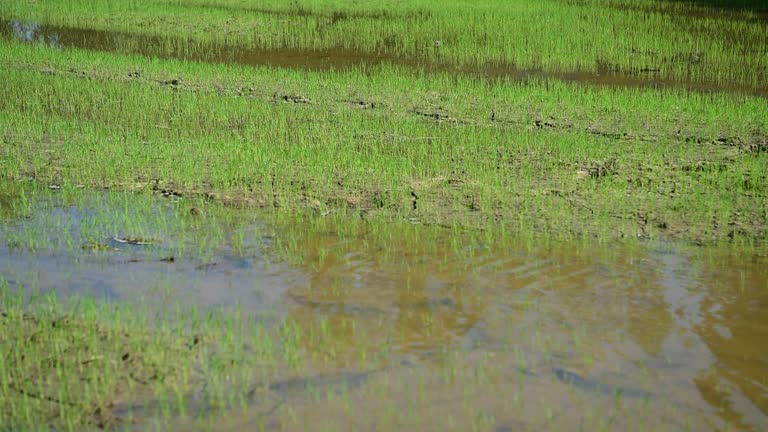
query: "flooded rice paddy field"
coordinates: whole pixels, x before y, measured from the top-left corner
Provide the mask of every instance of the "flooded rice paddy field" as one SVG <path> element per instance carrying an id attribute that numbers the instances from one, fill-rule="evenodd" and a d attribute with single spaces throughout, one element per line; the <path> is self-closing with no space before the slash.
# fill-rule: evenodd
<path id="1" fill-rule="evenodd" d="M 743 2 L 738 9 L 721 2 L 630 1 L 452 2 L 251 2 L 232 0 L 104 2 L 65 1 L 0 3 L 0 273 L 0 430 L 669 430 L 768 430 L 768 236 L 768 23 L 762 2 Z"/>
<path id="2" fill-rule="evenodd" d="M 162 391 L 118 386 L 103 401 L 109 412 L 86 412 L 85 423 L 97 427 L 124 427 L 171 424 L 205 428 L 215 412 L 229 412 L 215 429 L 303 429 L 309 424 L 331 429 L 538 430 L 544 429 L 759 430 L 767 425 L 765 389 L 768 358 L 762 343 L 768 335 L 764 314 L 768 299 L 768 257 L 761 251 L 690 247 L 662 242 L 605 244 L 494 239 L 404 223 L 372 224 L 345 219 L 245 214 L 173 198 L 58 190 L 26 185 L 5 185 L 2 197 L 2 242 L 0 266 L 4 292 L 22 291 L 29 308 L 45 293 L 56 292 L 59 298 L 94 298 L 109 304 L 134 304 L 155 322 L 168 313 L 183 323 L 188 310 L 237 316 L 234 324 L 224 319 L 173 335 L 212 343 L 206 354 L 213 359 L 240 352 L 239 364 L 222 365 L 211 360 L 164 360 L 192 370 L 180 398 L 161 404 Z M 142 355 L 129 341 L 116 354 L 105 348 L 95 354 L 118 358 Z M 131 369 L 137 387 L 155 375 Z M 126 327 L 109 316 L 97 321 L 106 326 Z M 24 417 L 5 411 L 5 418 L 24 426 Z M 234 327 L 237 337 L 217 335 L 220 330 Z M 157 382 L 175 383 L 170 371 Z M 6 380 L 3 396 L 15 398 Z M 179 344 L 166 341 L 168 352 Z"/>

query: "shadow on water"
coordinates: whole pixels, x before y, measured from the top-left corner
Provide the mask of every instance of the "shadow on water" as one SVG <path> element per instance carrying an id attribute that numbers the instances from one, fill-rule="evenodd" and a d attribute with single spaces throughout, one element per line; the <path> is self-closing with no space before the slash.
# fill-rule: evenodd
<path id="1" fill-rule="evenodd" d="M 340 71 L 373 67 L 387 64 L 416 69 L 431 73 L 442 72 L 493 80 L 515 80 L 522 81 L 535 78 L 554 78 L 569 82 L 591 85 L 627 87 L 675 88 L 706 92 L 723 91 L 763 96 L 768 96 L 768 88 L 756 88 L 744 85 L 686 82 L 664 77 L 658 70 L 617 71 L 608 64 L 598 63 L 596 73 L 579 71 L 563 72 L 544 71 L 540 69 L 522 69 L 509 65 L 460 66 L 452 64 L 431 62 L 415 58 L 398 57 L 387 54 L 340 48 L 307 50 L 293 48 L 263 49 L 221 44 L 190 49 L 190 40 L 182 38 L 161 37 L 109 31 L 48 25 L 32 22 L 0 21 L 0 35 L 31 43 L 41 43 L 60 48 L 70 47 L 109 52 L 135 53 L 151 57 L 180 59 L 205 62 L 313 70 L 333 70 Z"/>
<path id="2" fill-rule="evenodd" d="M 678 429 L 681 417 L 695 430 L 763 430 L 768 423 L 768 401 L 765 397 L 768 362 L 763 342 L 768 339 L 768 266 L 764 256 L 730 250 L 693 249 L 662 243 L 614 245 L 609 248 L 600 244 L 504 241 L 427 226 L 374 224 L 343 218 L 259 217 L 240 211 L 208 208 L 191 220 L 186 201 L 124 194 L 60 191 L 5 185 L 0 190 L 0 275 L 13 288 L 90 294 L 123 300 L 156 295 L 201 306 L 238 305 L 251 314 L 269 313 L 289 318 L 303 334 L 310 334 L 321 325 L 337 336 L 333 346 L 338 358 L 298 376 L 288 374 L 252 388 L 254 413 L 220 426 L 234 430 L 254 424 L 256 414 L 270 428 L 281 428 L 280 407 L 290 407 L 292 415 L 309 424 L 329 418 L 351 419 L 354 429 L 366 424 L 381 404 L 394 401 L 428 419 L 452 419 L 467 427 L 477 418 L 462 411 L 470 384 L 483 390 L 468 396 L 495 419 L 498 428 L 569 428 L 588 406 L 592 416 L 608 417 L 621 398 L 623 410 L 650 410 L 653 430 Z M 391 350 L 397 361 L 379 368 L 375 365 L 353 366 L 362 345 Z M 318 353 L 329 348 L 313 338 L 297 341 L 301 353 Z M 114 243 L 114 239 L 131 236 L 153 240 L 145 244 Z M 151 402 L 125 409 L 135 414 L 153 410 Z M 206 412 L 206 400 L 190 398 L 197 411 Z M 523 397 L 526 409 L 511 409 L 509 404 Z M 634 417 L 628 416 L 611 427 L 631 426 Z M 105 243 L 104 249 L 82 248 L 94 242 Z M 350 328 L 365 336 L 364 342 L 350 336 Z M 353 413 L 344 408 L 351 400 Z"/>
<path id="3" fill-rule="evenodd" d="M 679 3 L 689 5 L 691 4 L 710 8 L 719 8 L 724 10 L 749 11 L 755 13 L 759 18 L 768 19 L 768 4 L 763 0 L 669 0 L 673 3 Z"/>
<path id="4" fill-rule="evenodd" d="M 583 377 L 577 374 L 555 366 L 552 370 L 552 374 L 559 380 L 570 386 L 574 386 L 580 390 L 587 392 L 595 392 L 610 396 L 619 396 L 649 399 L 653 397 L 652 392 L 634 389 L 625 389 L 620 387 L 616 387 L 608 384 L 603 384 L 596 380 L 587 377 Z"/>

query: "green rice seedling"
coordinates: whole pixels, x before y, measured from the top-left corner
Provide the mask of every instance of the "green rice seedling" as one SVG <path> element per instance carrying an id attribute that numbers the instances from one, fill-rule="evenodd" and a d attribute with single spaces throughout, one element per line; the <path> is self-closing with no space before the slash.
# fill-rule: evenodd
<path id="1" fill-rule="evenodd" d="M 97 323 L 102 311 L 92 302 L 82 302 L 74 308 L 63 307 L 51 296 L 23 305 L 3 286 L 3 328 L 2 348 L 4 352 L 2 388 L 3 397 L 2 414 L 4 424 L 15 424 L 24 429 L 40 427 L 40 418 L 51 419 L 50 427 L 71 429 L 76 426 L 113 427 L 122 420 L 110 414 L 116 401 L 129 402 L 130 398 L 142 397 L 152 390 L 152 382 L 162 382 L 166 385 L 175 386 L 178 377 L 173 370 L 190 367 L 184 356 L 174 358 L 174 366 L 169 365 L 169 355 L 183 348 L 184 340 L 171 341 L 170 336 L 151 335 L 136 327 L 137 321 L 122 322 L 115 328 Z M 66 315 L 62 309 L 70 309 Z"/>
<path id="2" fill-rule="evenodd" d="M 740 84 L 763 89 L 766 79 L 763 56 L 766 43 L 766 24 L 747 9 L 724 12 L 720 10 L 665 1 L 623 2 L 599 0 L 574 3 L 556 0 L 537 2 L 524 1 L 502 2 L 491 0 L 473 4 L 421 1 L 399 7 L 395 13 L 385 1 L 368 2 L 364 5 L 344 1 L 331 4 L 309 0 L 293 3 L 287 7 L 278 1 L 256 6 L 241 0 L 182 2 L 155 1 L 125 2 L 118 6 L 91 0 L 4 4 L 0 14 L 7 19 L 19 19 L 102 31 L 100 39 L 114 39 L 113 43 L 125 51 L 136 50 L 138 45 L 157 47 L 147 54 L 192 57 L 225 53 L 230 46 L 256 50 L 269 60 L 269 55 L 279 58 L 279 50 L 295 50 L 301 53 L 317 51 L 369 57 L 385 56 L 388 61 L 405 63 L 421 67 L 437 66 L 446 69 L 473 67 L 481 74 L 534 74 L 541 70 L 551 73 L 585 73 L 585 81 L 596 73 L 627 80 L 686 80 L 698 83 Z M 142 43 L 132 42 L 132 34 L 152 38 Z"/>
<path id="3" fill-rule="evenodd" d="M 401 217 L 413 222 L 448 226 L 481 227 L 502 222 L 506 230 L 539 232 L 560 236 L 585 235 L 603 238 L 681 235 L 696 240 L 728 239 L 749 242 L 763 238 L 759 221 L 765 196 L 758 180 L 766 159 L 759 156 L 766 110 L 764 100 L 736 96 L 642 90 L 589 89 L 548 81 L 520 84 L 491 84 L 445 78 L 441 100 L 428 102 L 440 77 L 408 75 L 412 91 L 394 91 L 400 71 L 382 68 L 380 81 L 367 83 L 390 99 L 380 111 L 365 112 L 333 100 L 319 85 L 341 88 L 362 78 L 337 75 L 296 73 L 317 103 L 305 107 L 228 97 L 206 91 L 173 90 L 101 79 L 85 86 L 80 79 L 32 74 L 13 66 L 6 75 L 20 84 L 5 88 L 4 101 L 23 101 L 6 108 L 1 120 L 10 134 L 5 176 L 19 178 L 30 172 L 45 182 L 97 185 L 219 199 L 230 204 L 301 209 L 315 214 L 348 213 L 350 208 L 360 216 Z M 461 97 L 495 109 L 496 122 L 479 117 L 480 109 L 452 122 L 423 120 L 423 114 L 435 102 L 461 113 Z M 31 62 L 38 55 L 54 60 L 75 55 L 85 63 L 93 58 L 71 50 L 63 53 L 16 44 L 7 52 Z M 244 75 L 247 69 L 225 66 L 183 64 L 202 86 L 217 71 Z M 27 159 L 27 154 L 41 154 L 33 137 L 55 134 L 59 142 L 54 160 Z M 736 219 L 739 230 L 706 229 L 717 208 L 717 218 Z M 54 89 L 70 113 L 47 111 L 52 95 L 39 93 L 39 88 Z M 495 100 L 539 100 L 537 108 L 511 105 L 503 112 Z M 575 111 L 564 119 L 534 113 L 563 112 L 562 99 Z M 610 120 L 621 133 L 595 129 L 594 123 Z M 102 160 L 83 157 L 98 147 Z M 614 107 L 595 119 L 601 105 Z M 47 120 L 34 126 L 30 116 Z M 123 57 L 108 54 L 109 62 Z M 415 103 L 414 112 L 403 108 Z"/>
<path id="4" fill-rule="evenodd" d="M 742 323 L 759 320 L 749 306 L 763 298 L 767 204 L 765 24 L 752 3 L 735 10 L 664 1 L 414 2 L 393 11 L 389 2 L 248 2 L 237 0 L 108 2 L 77 0 L 0 5 L 4 33 L 0 48 L 0 212 L 4 276 L 0 341 L 0 422 L 14 429 L 116 427 L 219 429 L 279 428 L 496 429 L 571 429 L 575 418 L 583 429 L 702 429 L 750 426 L 764 422 L 759 387 L 753 382 L 762 367 L 753 348 L 762 335 Z M 115 249 L 164 262 L 200 262 L 201 276 L 223 256 L 244 260 L 266 253 L 278 274 L 283 265 L 304 277 L 273 288 L 258 275 L 252 287 L 261 294 L 275 290 L 285 303 L 263 316 L 245 307 L 189 307 L 197 287 L 175 291 L 170 282 L 176 267 L 149 283 L 128 282 L 133 297 L 126 306 L 85 297 L 45 294 L 40 274 L 24 273 L 23 253 L 73 257 L 68 263 L 117 255 Z M 710 402 L 737 399 L 754 404 L 718 405 Z M 337 63 L 334 56 L 347 53 L 357 60 Z M 667 239 L 687 240 L 690 245 L 668 246 Z M 689 358 L 712 362 L 690 366 Z"/>

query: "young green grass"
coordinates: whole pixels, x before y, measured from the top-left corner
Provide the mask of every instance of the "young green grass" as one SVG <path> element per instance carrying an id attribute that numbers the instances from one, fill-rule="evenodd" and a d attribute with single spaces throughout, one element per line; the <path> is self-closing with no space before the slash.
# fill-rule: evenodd
<path id="1" fill-rule="evenodd" d="M 754 306 L 762 300 L 768 203 L 768 101 L 745 94 L 764 92 L 766 31 L 758 11 L 713 9 L 684 2 L 596 0 L 589 1 L 408 3 L 392 13 L 391 2 L 264 2 L 258 7 L 240 0 L 108 2 L 79 0 L 0 4 L 2 18 L 102 30 L 106 53 L 13 39 L 0 39 L 0 237 L 15 251 L 68 255 L 72 266 L 83 256 L 115 254 L 110 242 L 139 246 L 143 253 L 205 261 L 224 254 L 245 258 L 255 248 L 309 276 L 285 292 L 286 307 L 263 315 L 247 308 L 205 308 L 174 297 L 166 276 L 121 303 L 37 293 L 34 273 L 11 272 L 0 281 L 0 423 L 16 430 L 105 428 L 276 429 L 315 427 L 319 429 L 517 430 L 580 429 L 700 430 L 750 427 L 764 422 L 763 401 L 756 379 L 761 370 Z M 336 50 L 385 58 L 341 70 L 296 70 L 226 64 L 233 49 L 317 53 Z M 635 239 L 728 242 L 723 248 L 665 250 L 667 243 Z M 548 77 L 569 74 L 619 86 L 587 86 Z M 670 83 L 670 87 L 624 87 L 628 83 Z M 268 207 L 266 212 L 237 211 L 229 207 Z M 739 396 L 753 404 L 730 405 Z M 674 301 L 678 291 L 694 296 Z"/>
<path id="2" fill-rule="evenodd" d="M 4 41 L 1 62 L 8 85 L 1 88 L 0 121 L 4 129 L 2 176 L 13 179 L 32 177 L 49 184 L 78 185 L 202 197 L 236 205 L 304 209 L 319 215 L 351 211 L 362 217 L 403 218 L 411 222 L 480 228 L 492 226 L 516 233 L 535 232 L 559 237 L 592 236 L 604 239 L 627 237 L 667 237 L 698 241 L 727 240 L 750 243 L 764 240 L 766 223 L 765 152 L 768 110 L 765 99 L 733 95 L 633 89 L 587 88 L 555 81 L 492 83 L 447 75 L 423 75 L 388 67 L 359 73 L 283 72 L 276 76 L 275 70 L 151 60 L 142 57 L 53 50 Z M 375 109 L 358 109 L 351 102 L 360 96 L 382 103 Z M 295 103 L 274 95 L 298 95 L 311 103 Z M 182 76 L 182 86 L 164 85 L 169 76 Z M 126 77 L 124 70 L 143 70 L 141 80 Z M 75 66 L 88 72 L 84 78 L 65 72 Z M 249 87 L 255 89 L 245 98 L 237 90 Z"/>
<path id="3" fill-rule="evenodd" d="M 160 38 L 160 52 L 188 55 L 221 50 L 228 45 L 264 50 L 316 50 L 341 49 L 360 52 L 366 55 L 382 55 L 397 61 L 423 65 L 438 64 L 448 68 L 470 65 L 492 71 L 510 69 L 556 73 L 575 72 L 683 81 L 721 86 L 740 85 L 764 90 L 767 81 L 765 57 L 768 36 L 766 20 L 748 11 L 731 10 L 727 13 L 693 4 L 667 1 L 621 2 L 609 0 L 573 1 L 526 1 L 442 2 L 427 0 L 394 6 L 387 0 L 359 3 L 351 1 L 322 2 L 307 0 L 289 3 L 270 1 L 256 5 L 244 0 L 169 1 L 165 0 L 124 1 L 119 4 L 92 0 L 62 0 L 36 3 L 4 3 L 0 8 L 1 17 L 78 27 L 147 35 Z"/>

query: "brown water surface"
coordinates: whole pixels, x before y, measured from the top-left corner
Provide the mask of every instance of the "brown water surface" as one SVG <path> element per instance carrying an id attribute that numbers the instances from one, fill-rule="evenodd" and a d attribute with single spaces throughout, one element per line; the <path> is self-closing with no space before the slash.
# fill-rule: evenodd
<path id="1" fill-rule="evenodd" d="M 68 201 L 49 191 L 23 195 L 32 205 L 20 206 L 21 195 L 0 187 L 0 276 L 13 288 L 93 295 L 125 301 L 152 296 L 206 307 L 239 305 L 247 314 L 287 317 L 308 335 L 323 321 L 335 337 L 333 358 L 297 376 L 278 377 L 263 389 L 266 396 L 252 399 L 249 414 L 233 414 L 221 430 L 241 430 L 261 425 L 268 429 L 304 430 L 307 425 L 324 425 L 335 430 L 575 430 L 766 430 L 768 423 L 768 257 L 758 250 L 708 249 L 653 242 L 608 245 L 584 242 L 515 241 L 409 224 L 370 224 L 343 218 L 256 218 L 250 212 L 224 229 L 223 243 L 183 254 L 173 262 L 162 261 L 182 240 L 194 245 L 197 238 L 175 239 L 172 228 L 149 229 L 158 243 L 154 248 L 114 243 L 111 234 L 100 240 L 114 248 L 94 254 L 82 248 L 84 232 L 97 233 L 98 214 L 127 214 L 130 221 L 147 214 L 176 214 L 184 201 L 154 200 L 86 193 L 79 200 Z M 388 351 L 394 360 L 385 366 L 352 365 L 339 359 L 359 359 L 360 351 Z M 306 355 L 329 349 L 307 337 L 299 345 Z M 21 239 L 42 239 L 37 253 L 31 253 L 12 233 L 23 233 Z M 246 232 L 238 247 L 231 247 L 229 235 Z M 152 207 L 152 211 L 132 214 L 130 208 Z M 166 224 L 183 223 L 171 215 Z"/>
<path id="2" fill-rule="evenodd" d="M 299 49 L 293 48 L 263 49 L 221 44 L 195 48 L 193 41 L 184 38 L 162 37 L 120 32 L 39 24 L 35 22 L 5 21 L 0 20 L 0 36 L 30 42 L 41 43 L 60 48 L 79 48 L 99 51 L 135 53 L 151 57 L 174 58 L 195 61 L 313 70 L 333 70 L 340 71 L 365 68 L 388 64 L 417 69 L 429 72 L 444 72 L 493 80 L 525 80 L 533 78 L 553 78 L 581 84 L 623 87 L 677 88 L 698 91 L 722 91 L 764 96 L 768 96 L 768 88 L 756 88 L 744 85 L 688 82 L 669 78 L 655 70 L 643 71 L 618 71 L 605 64 L 598 64 L 597 73 L 580 71 L 560 72 L 517 68 L 511 65 L 489 65 L 477 66 L 437 63 L 416 58 L 404 58 L 382 53 L 360 51 L 343 48 L 321 49 Z"/>

